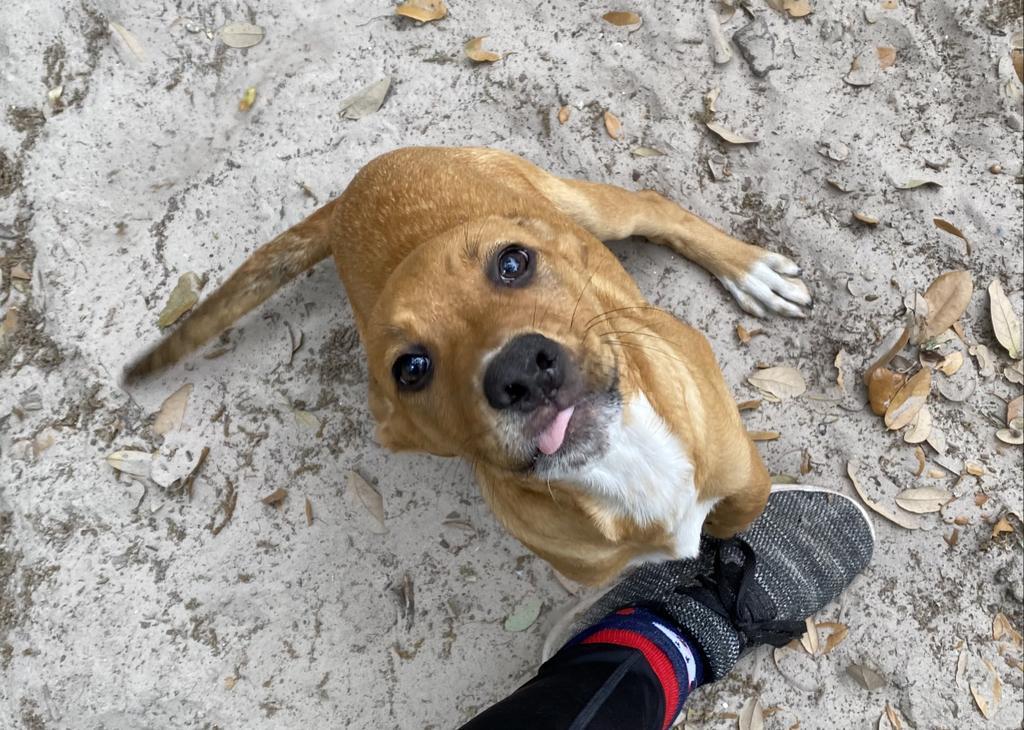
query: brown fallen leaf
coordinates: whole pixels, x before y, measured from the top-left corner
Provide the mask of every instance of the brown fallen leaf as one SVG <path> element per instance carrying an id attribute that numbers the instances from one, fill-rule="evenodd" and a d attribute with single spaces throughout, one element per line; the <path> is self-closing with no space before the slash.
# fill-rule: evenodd
<path id="1" fill-rule="evenodd" d="M 374 113 L 380 109 L 386 99 L 391 83 L 391 77 L 384 77 L 362 88 L 342 101 L 339 114 L 342 118 L 352 120 L 359 120 Z"/>
<path id="2" fill-rule="evenodd" d="M 992 634 L 993 640 L 997 641 L 1001 640 L 1004 636 L 1008 637 L 1016 646 L 1022 647 L 1022 636 L 1013 626 L 1009 618 L 1001 612 L 998 612 L 993 619 Z"/>
<path id="3" fill-rule="evenodd" d="M 988 700 L 981 694 L 977 686 L 973 682 L 969 684 L 970 692 L 980 712 L 987 720 L 991 719 L 993 712 Z"/>
<path id="4" fill-rule="evenodd" d="M 764 711 L 761 705 L 759 698 L 754 697 L 747 699 L 742 707 L 737 719 L 738 725 L 738 730 L 763 730 L 764 726 Z"/>
<path id="5" fill-rule="evenodd" d="M 923 327 L 912 334 L 911 343 L 916 344 L 937 336 L 957 322 L 966 310 L 973 292 L 973 283 L 969 271 L 957 270 L 944 273 L 935 279 L 930 285 L 923 296 L 928 306 L 928 310 Z"/>
<path id="6" fill-rule="evenodd" d="M 847 472 L 856 492 L 865 505 L 891 522 L 907 529 L 920 529 L 921 525 L 919 521 L 910 515 L 889 508 L 869 498 L 860 484 L 857 472 L 857 463 L 848 461 Z"/>
<path id="7" fill-rule="evenodd" d="M 1007 533 L 1013 533 L 1014 529 L 1005 516 L 1001 516 L 995 525 L 993 526 L 991 535 L 992 539 L 996 539 L 1000 535 Z"/>
<path id="8" fill-rule="evenodd" d="M 989 495 L 983 493 L 975 494 L 974 502 L 977 507 L 981 507 L 985 505 L 990 499 Z"/>
<path id="9" fill-rule="evenodd" d="M 176 285 L 172 291 L 165 306 L 158 317 L 157 323 L 159 327 L 165 328 L 171 325 L 192 308 L 198 301 L 198 295 L 201 285 L 199 277 L 194 272 L 186 272 L 180 276 Z"/>
<path id="10" fill-rule="evenodd" d="M 239 100 L 238 108 L 240 112 L 247 112 L 254 106 L 257 96 L 257 89 L 251 86 L 246 88 L 241 99 Z"/>
<path id="11" fill-rule="evenodd" d="M 621 122 L 616 116 L 609 111 L 605 111 L 603 117 L 605 128 L 608 136 L 614 139 L 618 139 L 621 134 Z"/>
<path id="12" fill-rule="evenodd" d="M 109 22 L 110 27 L 122 40 L 127 48 L 138 61 L 145 61 L 145 52 L 143 46 L 134 35 L 122 25 L 116 22 Z"/>
<path id="13" fill-rule="evenodd" d="M 305 515 L 307 526 L 312 526 L 314 519 L 313 507 L 310 500 L 307 496 L 305 499 L 304 506 Z"/>
<path id="14" fill-rule="evenodd" d="M 781 434 L 775 431 L 748 431 L 748 435 L 752 441 L 758 442 L 767 441 L 773 441 L 779 439 Z"/>
<path id="15" fill-rule="evenodd" d="M 1012 359 L 1020 359 L 1022 355 L 1021 334 L 1021 324 L 1014 311 L 1011 303 L 1005 293 L 999 280 L 995 278 L 988 288 L 990 300 L 991 321 L 995 335 L 999 343 L 1005 348 Z"/>
<path id="16" fill-rule="evenodd" d="M 375 488 L 360 474 L 353 470 L 348 470 L 346 483 L 350 489 L 354 491 L 366 510 L 373 519 L 368 524 L 369 529 L 376 534 L 382 534 L 387 532 L 384 510 L 383 499 L 379 491 Z"/>
<path id="17" fill-rule="evenodd" d="M 641 23 L 641 16 L 634 12 L 624 11 L 611 11 L 602 15 L 602 19 L 608 23 L 617 26 L 622 26 L 635 25 Z"/>
<path id="18" fill-rule="evenodd" d="M 395 11 L 396 15 L 406 17 L 424 23 L 438 20 L 444 18 L 447 14 L 448 10 L 443 0 L 409 0 L 396 7 Z"/>
<path id="19" fill-rule="evenodd" d="M 946 504 L 953 499 L 953 495 L 943 489 L 932 487 L 920 487 L 905 490 L 895 497 L 896 504 L 909 512 L 917 514 L 923 514 L 937 512 Z"/>
<path id="20" fill-rule="evenodd" d="M 786 12 L 791 18 L 802 18 L 812 13 L 812 9 L 810 0 L 782 0 L 781 5 L 782 10 Z"/>
<path id="21" fill-rule="evenodd" d="M 801 461 L 799 469 L 800 473 L 805 476 L 811 472 L 813 467 L 809 450 L 805 449 L 802 452 Z"/>
<path id="22" fill-rule="evenodd" d="M 969 256 L 972 253 L 970 243 L 966 237 L 959 228 L 952 223 L 941 218 L 935 217 L 933 219 L 934 225 L 940 229 L 963 240 L 966 248 L 966 252 Z"/>
<path id="23" fill-rule="evenodd" d="M 495 52 L 483 50 L 482 45 L 486 36 L 472 38 L 464 44 L 464 51 L 466 56 L 471 60 L 477 63 L 490 63 L 500 60 L 502 56 Z"/>
<path id="24" fill-rule="evenodd" d="M 751 410 L 755 410 L 759 409 L 762 403 L 761 399 L 754 399 L 740 402 L 736 405 L 739 411 Z"/>
<path id="25" fill-rule="evenodd" d="M 806 390 L 806 383 L 801 373 L 796 368 L 785 366 L 778 366 L 761 369 L 747 377 L 747 381 L 756 388 L 780 400 L 787 398 L 801 396 Z"/>
<path id="26" fill-rule="evenodd" d="M 981 476 L 986 473 L 985 468 L 981 465 L 974 462 L 969 461 L 965 463 L 965 469 L 966 473 L 975 476 Z"/>
<path id="27" fill-rule="evenodd" d="M 1014 426 L 1014 422 L 1024 417 L 1024 396 L 1019 396 L 1008 402 L 1006 412 L 1006 422 L 1008 426 Z"/>
<path id="28" fill-rule="evenodd" d="M 918 444 L 926 441 L 930 437 L 932 430 L 932 418 L 927 405 L 924 405 L 911 423 L 907 431 L 904 432 L 904 442 L 911 444 Z"/>
<path id="29" fill-rule="evenodd" d="M 906 383 L 893 397 L 885 413 L 884 420 L 887 427 L 891 430 L 898 430 L 909 424 L 924 405 L 930 392 L 932 381 L 932 375 L 930 369 L 922 368 L 914 375 Z"/>
<path id="30" fill-rule="evenodd" d="M 959 351 L 954 351 L 948 355 L 940 362 L 935 367 L 947 376 L 951 376 L 960 370 L 964 363 L 964 359 L 963 354 Z"/>
<path id="31" fill-rule="evenodd" d="M 848 626 L 844 624 L 836 622 L 824 622 L 816 624 L 818 629 L 828 629 L 830 631 L 821 650 L 821 655 L 826 655 L 830 653 L 842 643 L 847 638 L 849 631 Z"/>
<path id="32" fill-rule="evenodd" d="M 279 488 L 271 493 L 261 498 L 262 503 L 269 506 L 275 506 L 283 502 L 288 493 L 288 490 L 284 488 Z"/>
<path id="33" fill-rule="evenodd" d="M 706 122 L 706 127 L 723 140 L 729 143 L 738 145 L 757 144 L 760 140 L 742 135 L 714 122 Z"/>
<path id="34" fill-rule="evenodd" d="M 924 451 L 919 445 L 914 451 L 915 457 L 918 462 L 918 467 L 914 474 L 914 476 L 920 477 L 926 466 L 926 459 Z"/>
<path id="35" fill-rule="evenodd" d="M 812 617 L 807 617 L 805 620 L 805 631 L 800 640 L 800 644 L 809 655 L 813 656 L 817 655 L 820 647 L 818 633 L 816 625 Z"/>
<path id="36" fill-rule="evenodd" d="M 902 730 L 903 726 L 899 712 L 890 706 L 889 702 L 886 700 L 883 716 L 888 723 L 888 727 L 894 730 Z M 879 730 L 883 727 L 880 719 Z"/>
<path id="37" fill-rule="evenodd" d="M 863 688 L 869 691 L 873 691 L 884 687 L 887 683 L 885 677 L 877 671 L 865 665 L 855 663 L 847 666 L 847 674 L 859 684 Z"/>
<path id="38" fill-rule="evenodd" d="M 176 430 L 181 426 L 187 406 L 193 387 L 191 383 L 186 383 L 165 399 L 154 421 L 153 429 L 157 434 L 164 435 L 171 431 Z"/>
<path id="39" fill-rule="evenodd" d="M 884 69 L 890 67 L 896 62 L 897 52 L 895 48 L 888 46 L 878 46 L 876 49 L 880 69 Z"/>
<path id="40" fill-rule="evenodd" d="M 190 499 L 193 494 L 193 489 L 195 481 L 205 463 L 210 451 L 210 447 L 203 446 L 200 452 L 199 457 L 195 465 L 189 473 L 182 480 L 180 486 L 180 490 L 184 492 Z"/>
<path id="41" fill-rule="evenodd" d="M 1024 444 L 1024 432 L 1015 428 L 1005 428 L 997 430 L 996 435 L 997 439 L 1005 443 L 1012 445 L 1019 445 Z"/>
<path id="42" fill-rule="evenodd" d="M 962 689 L 966 689 L 965 679 L 968 661 L 968 653 L 966 649 L 962 649 L 959 653 L 957 661 L 955 677 L 955 682 L 958 688 Z"/>
<path id="43" fill-rule="evenodd" d="M 562 106 L 559 110 L 557 116 L 558 122 L 563 125 L 569 121 L 571 114 L 571 110 L 569 106 Z"/>
<path id="44" fill-rule="evenodd" d="M 942 536 L 944 540 L 950 547 L 954 547 L 958 544 L 960 532 L 958 528 L 954 527 L 950 534 Z"/>
<path id="45" fill-rule="evenodd" d="M 240 49 L 253 47 L 263 40 L 265 32 L 262 27 L 246 22 L 235 22 L 224 25 L 219 31 L 219 35 L 222 42 L 229 47 Z"/>
<path id="46" fill-rule="evenodd" d="M 905 375 L 882 367 L 871 370 L 868 382 L 869 405 L 873 413 L 878 416 L 884 416 L 894 396 L 905 384 L 907 379 Z"/>
<path id="47" fill-rule="evenodd" d="M 229 479 L 227 480 L 225 496 L 218 508 L 223 512 L 223 517 L 220 523 L 211 524 L 211 532 L 215 537 L 225 528 L 232 518 L 237 504 L 238 494 L 233 481 Z"/>
<path id="48" fill-rule="evenodd" d="M 852 217 L 859 222 L 869 226 L 876 226 L 879 222 L 879 218 L 865 212 L 857 210 L 852 213 Z"/>
<path id="49" fill-rule="evenodd" d="M 995 373 L 995 362 L 990 350 L 984 345 L 979 344 L 969 346 L 968 352 L 978 360 L 978 374 L 985 378 L 992 377 Z"/>

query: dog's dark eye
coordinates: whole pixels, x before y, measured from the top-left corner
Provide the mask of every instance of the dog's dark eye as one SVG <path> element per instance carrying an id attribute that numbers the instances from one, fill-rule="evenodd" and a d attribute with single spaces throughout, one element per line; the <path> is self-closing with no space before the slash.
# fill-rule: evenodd
<path id="1" fill-rule="evenodd" d="M 518 286 L 524 284 L 532 272 L 532 256 L 530 251 L 518 245 L 513 245 L 505 248 L 498 254 L 495 260 L 495 282 L 507 286 Z"/>
<path id="2" fill-rule="evenodd" d="M 426 386 L 432 373 L 432 364 L 429 356 L 421 352 L 403 354 L 397 358 L 392 367 L 392 374 L 400 390 L 418 390 Z"/>

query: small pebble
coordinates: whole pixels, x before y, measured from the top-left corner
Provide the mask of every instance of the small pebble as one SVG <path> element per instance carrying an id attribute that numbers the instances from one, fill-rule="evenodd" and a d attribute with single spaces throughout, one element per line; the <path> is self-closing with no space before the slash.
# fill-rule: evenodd
<path id="1" fill-rule="evenodd" d="M 998 163 L 992 163 L 989 168 L 989 172 L 995 175 L 1001 174 L 1003 170 L 1002 166 Z"/>

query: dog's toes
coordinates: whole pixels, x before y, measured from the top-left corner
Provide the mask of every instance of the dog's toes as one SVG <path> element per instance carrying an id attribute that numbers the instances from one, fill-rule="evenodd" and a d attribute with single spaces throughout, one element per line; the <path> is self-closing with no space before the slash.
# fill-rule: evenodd
<path id="1" fill-rule="evenodd" d="M 763 317 L 768 312 L 790 317 L 801 318 L 807 316 L 802 307 L 810 305 L 812 300 L 809 290 L 802 280 L 792 274 L 799 273 L 799 267 L 789 259 L 778 254 L 767 254 L 760 260 L 753 264 L 747 272 L 737 277 L 718 277 L 744 310 L 758 317 Z"/>

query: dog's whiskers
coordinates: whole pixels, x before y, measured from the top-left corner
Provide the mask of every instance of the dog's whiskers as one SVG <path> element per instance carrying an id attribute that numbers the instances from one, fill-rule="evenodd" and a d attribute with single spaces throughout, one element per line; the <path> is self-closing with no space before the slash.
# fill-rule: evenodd
<path id="1" fill-rule="evenodd" d="M 659 349 L 638 343 L 633 343 L 620 340 L 605 339 L 603 341 L 623 347 L 647 351 L 655 353 L 684 364 L 686 364 L 685 360 Z"/>
<path id="2" fill-rule="evenodd" d="M 632 310 L 649 310 L 676 318 L 673 314 L 653 305 L 633 305 L 635 306 L 622 307 L 606 311 L 592 317 L 584 326 L 585 332 L 594 326 L 601 323 L 601 318 L 613 318 L 608 316 L 621 312 Z"/>

